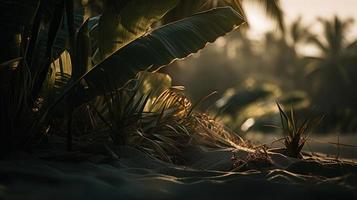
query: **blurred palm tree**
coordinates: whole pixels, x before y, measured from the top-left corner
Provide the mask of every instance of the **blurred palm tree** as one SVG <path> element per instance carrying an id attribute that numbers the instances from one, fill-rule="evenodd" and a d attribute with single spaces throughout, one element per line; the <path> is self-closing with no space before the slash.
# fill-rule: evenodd
<path id="1" fill-rule="evenodd" d="M 291 39 L 292 45 L 292 46 L 295 50 L 296 51 L 298 45 L 302 43 L 306 42 L 306 40 L 312 36 L 310 32 L 309 31 L 309 26 L 304 25 L 302 22 L 302 18 L 301 16 L 299 17 L 291 23 L 290 27 L 289 32 L 285 37 L 289 37 Z"/>
<path id="2" fill-rule="evenodd" d="M 316 72 L 320 70 L 332 70 L 335 74 L 336 72 L 346 81 L 350 80 L 346 71 L 346 66 L 341 65 L 341 58 L 344 57 L 345 50 L 352 44 L 347 41 L 347 33 L 353 22 L 353 20 L 351 19 L 342 20 L 335 16 L 332 21 L 324 19 L 318 19 L 323 26 L 323 37 L 315 36 L 310 37 L 310 42 L 319 48 L 321 55 L 317 57 L 311 57 L 318 62 L 314 65 L 312 65 L 313 69 L 311 69 L 311 72 Z"/>
<path id="3" fill-rule="evenodd" d="M 265 70 L 265 74 L 271 74 L 275 77 L 279 77 L 278 79 L 269 77 L 270 81 L 274 81 L 274 83 L 279 85 L 284 91 L 288 91 L 297 89 L 301 89 L 302 85 L 304 85 L 304 78 L 305 74 L 304 67 L 308 60 L 299 55 L 298 50 L 299 45 L 305 44 L 307 40 L 311 35 L 308 29 L 310 28 L 302 23 L 301 16 L 291 23 L 291 25 L 287 26 L 285 32 L 282 34 L 276 34 L 276 32 L 269 32 L 265 34 L 262 53 L 262 59 L 259 65 L 260 70 Z"/>
<path id="4" fill-rule="evenodd" d="M 310 87 L 310 92 L 312 97 L 313 103 L 321 108 L 323 112 L 328 113 L 330 123 L 335 125 L 337 121 L 343 123 L 340 128 L 344 130 L 350 130 L 352 125 L 348 123 L 357 115 L 357 95 L 354 91 L 354 87 L 357 82 L 355 79 L 357 76 L 356 64 L 357 66 L 357 47 L 356 42 L 351 42 L 347 40 L 347 33 L 353 22 L 353 19 L 348 19 L 342 20 L 336 16 L 332 20 L 320 19 L 319 20 L 323 27 L 323 37 L 316 36 L 310 37 L 309 41 L 316 46 L 320 50 L 321 54 L 315 57 L 309 57 L 313 61 L 308 67 L 308 73 L 312 87 Z"/>

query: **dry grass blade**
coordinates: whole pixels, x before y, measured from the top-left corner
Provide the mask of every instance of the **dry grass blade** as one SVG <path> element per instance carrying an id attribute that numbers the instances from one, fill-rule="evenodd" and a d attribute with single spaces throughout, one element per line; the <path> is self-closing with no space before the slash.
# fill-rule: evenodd
<path id="1" fill-rule="evenodd" d="M 167 162 L 178 162 L 181 158 L 181 153 L 184 148 L 190 145 L 202 145 L 212 147 L 237 147 L 242 140 L 235 134 L 227 131 L 224 126 L 214 120 L 205 114 L 195 112 L 191 102 L 185 97 L 183 87 L 171 87 L 159 93 L 155 91 L 140 88 L 149 85 L 145 80 L 139 80 L 135 89 L 123 89 L 114 91 L 106 95 L 103 107 L 105 107 L 104 112 L 98 114 L 98 116 L 110 130 L 111 134 L 111 138 L 114 144 L 134 146 L 152 156 Z M 149 76 L 156 76 L 153 73 Z"/>

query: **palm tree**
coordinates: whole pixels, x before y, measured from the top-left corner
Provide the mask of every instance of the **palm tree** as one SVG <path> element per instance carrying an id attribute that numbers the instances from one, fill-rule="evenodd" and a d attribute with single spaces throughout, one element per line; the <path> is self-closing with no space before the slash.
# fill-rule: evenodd
<path id="1" fill-rule="evenodd" d="M 304 25 L 302 22 L 302 17 L 298 17 L 296 20 L 291 23 L 289 31 L 289 36 L 287 35 L 286 37 L 290 37 L 290 38 L 292 42 L 292 46 L 295 50 L 297 49 L 297 45 L 301 43 L 306 42 L 306 38 L 307 40 L 311 35 L 311 33 L 309 31 L 309 26 Z"/>
<path id="2" fill-rule="evenodd" d="M 328 114 L 331 124 L 333 124 L 337 121 L 346 121 L 345 116 L 348 112 L 348 116 L 356 115 L 357 107 L 357 96 L 352 92 L 356 82 L 352 77 L 356 77 L 356 68 L 357 60 L 356 42 L 349 42 L 347 38 L 347 33 L 353 22 L 352 19 L 341 20 L 336 15 L 332 20 L 318 19 L 323 27 L 323 37 L 319 37 L 315 36 L 310 38 L 310 42 L 316 46 L 321 52 L 320 56 L 310 57 L 312 62 L 309 66 L 308 70 L 311 83 L 310 91 L 312 98 L 314 104 L 319 106 L 323 111 Z"/>
<path id="3" fill-rule="evenodd" d="M 274 32 L 269 32 L 265 34 L 265 39 L 263 44 L 264 48 L 264 52 L 262 52 L 263 63 L 259 65 L 260 70 L 265 70 L 267 74 L 273 73 L 274 77 L 279 77 L 279 79 L 273 78 L 281 88 L 285 90 L 300 89 L 303 84 L 304 71 L 304 67 L 306 60 L 301 57 L 298 53 L 298 45 L 303 44 L 310 35 L 308 27 L 302 24 L 301 18 L 297 18 L 290 26 L 287 26 L 283 34 L 277 34 Z M 260 67 L 264 65 L 264 69 Z"/>
<path id="4" fill-rule="evenodd" d="M 341 60 L 345 53 L 347 47 L 351 46 L 347 39 L 347 33 L 353 22 L 352 18 L 343 21 L 336 16 L 331 21 L 324 19 L 318 19 L 323 26 L 323 37 L 314 36 L 310 37 L 310 42 L 320 49 L 321 55 L 317 57 L 311 57 L 319 62 L 315 66 L 314 73 L 318 70 L 329 70 L 332 72 L 337 73 L 347 82 L 349 78 L 346 72 L 346 66 L 341 65 Z"/>

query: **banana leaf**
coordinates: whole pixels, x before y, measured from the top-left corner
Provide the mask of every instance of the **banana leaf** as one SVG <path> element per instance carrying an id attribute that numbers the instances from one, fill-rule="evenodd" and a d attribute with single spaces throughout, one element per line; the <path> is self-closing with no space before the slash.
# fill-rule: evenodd
<path id="1" fill-rule="evenodd" d="M 187 18 L 171 23 L 159 28 L 132 42 L 119 50 L 93 68 L 85 77 L 85 78 L 91 89 L 102 92 L 113 87 L 120 87 L 137 73 L 142 70 L 146 70 L 149 66 L 153 70 L 157 69 L 162 66 L 168 65 L 175 60 L 184 58 L 192 54 L 205 47 L 207 43 L 214 42 L 217 38 L 226 34 L 236 28 L 244 22 L 242 16 L 230 7 L 222 7 L 199 13 Z M 108 80 L 112 81 L 111 86 L 108 86 Z"/>
<path id="2" fill-rule="evenodd" d="M 104 7 L 103 13 L 99 20 L 97 37 L 98 43 L 98 50 L 95 56 L 95 60 L 99 61 L 105 58 L 118 49 L 122 47 L 146 33 L 146 32 L 154 22 L 159 20 L 170 10 L 175 7 L 179 0 L 132 0 L 130 1 L 107 1 Z"/>

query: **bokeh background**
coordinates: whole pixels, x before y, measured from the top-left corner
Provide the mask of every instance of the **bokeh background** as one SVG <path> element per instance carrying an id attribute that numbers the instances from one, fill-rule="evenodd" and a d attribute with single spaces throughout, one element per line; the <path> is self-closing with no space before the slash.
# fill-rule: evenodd
<path id="1" fill-rule="evenodd" d="M 287 109 L 293 108 L 298 120 L 316 116 L 324 116 L 323 120 L 314 129 L 315 134 L 348 134 L 357 132 L 357 22 L 357 0 L 311 0 L 307 1 L 295 0 L 285 0 L 280 2 L 284 14 L 283 18 L 285 29 L 279 28 L 278 24 L 269 17 L 260 5 L 246 0 L 243 5 L 246 12 L 248 24 L 211 44 L 203 50 L 185 60 L 175 62 L 165 69 L 173 78 L 176 85 L 182 85 L 186 87 L 187 95 L 195 102 L 205 99 L 200 105 L 200 109 L 205 110 L 211 113 L 233 130 L 247 136 L 251 133 L 275 133 L 280 122 L 280 118 L 276 103 L 280 103 Z M 214 91 L 218 93 L 205 98 Z"/>

